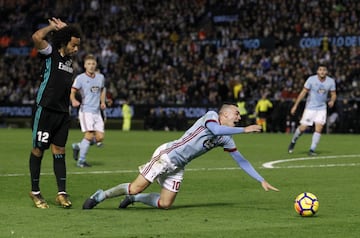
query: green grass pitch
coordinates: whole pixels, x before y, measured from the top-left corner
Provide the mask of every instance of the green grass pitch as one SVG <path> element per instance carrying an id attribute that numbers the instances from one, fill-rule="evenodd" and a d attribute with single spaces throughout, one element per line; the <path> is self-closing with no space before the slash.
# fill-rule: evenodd
<path id="1" fill-rule="evenodd" d="M 219 147 L 195 160 L 187 167 L 181 190 L 172 208 L 168 210 L 160 210 L 137 204 L 121 210 L 117 208 L 122 198 L 114 198 L 105 201 L 92 210 L 82 210 L 81 206 L 85 199 L 99 188 L 106 189 L 123 182 L 130 182 L 137 174 L 137 167 L 149 160 L 154 149 L 162 143 L 179 137 L 181 132 L 158 132 L 107 130 L 103 148 L 91 147 L 88 156 L 88 161 L 94 167 L 82 169 L 76 167 L 72 156 L 71 143 L 82 139 L 82 133 L 75 129 L 70 131 L 67 147 L 67 168 L 68 174 L 67 189 L 74 206 L 70 209 L 59 208 L 55 205 L 56 185 L 52 167 L 52 157 L 49 150 L 44 153 L 40 186 L 43 194 L 51 207 L 47 210 L 35 209 L 28 195 L 30 184 L 28 162 L 31 144 L 31 129 L 1 129 L 0 184 L 0 237 L 44 237 L 48 238 L 67 237 L 128 237 L 135 238 L 150 237 L 155 238 L 170 237 L 174 238 L 193 237 L 265 237 L 269 238 L 308 237 L 326 238 L 333 237 L 358 237 L 360 233 L 360 214 L 359 209 L 360 189 L 360 160 L 359 135 L 322 135 L 318 150 L 319 155 L 310 159 L 306 156 L 312 135 L 306 134 L 300 138 L 293 154 L 289 155 L 287 149 L 291 134 L 243 134 L 234 136 L 239 150 L 270 183 L 281 190 L 280 192 L 265 192 L 259 183 L 240 170 L 230 156 Z M 314 217 L 304 218 L 296 214 L 293 207 L 295 196 L 306 191 L 314 193 L 320 201 L 319 211 Z M 159 185 L 153 184 L 147 191 L 159 191 Z"/>

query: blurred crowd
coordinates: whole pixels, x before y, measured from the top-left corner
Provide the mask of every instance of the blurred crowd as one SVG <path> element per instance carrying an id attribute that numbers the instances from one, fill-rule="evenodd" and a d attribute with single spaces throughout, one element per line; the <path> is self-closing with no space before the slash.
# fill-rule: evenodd
<path id="1" fill-rule="evenodd" d="M 90 53 L 95 54 L 98 58 L 100 69 L 107 79 L 107 98 L 112 103 L 126 98 L 133 104 L 169 104 L 188 105 L 192 104 L 217 105 L 224 101 L 239 100 L 256 101 L 264 94 L 274 101 L 294 99 L 300 91 L 306 78 L 315 72 L 316 67 L 319 62 L 327 64 L 330 75 L 336 80 L 339 101 L 348 100 L 354 105 L 360 97 L 359 77 L 360 73 L 360 47 L 337 47 L 324 43 L 321 47 L 302 49 L 288 43 L 297 37 L 348 35 L 360 36 L 360 2 L 356 0 L 267 0 L 171 0 L 167 1 L 147 0 L 113 0 L 109 1 L 91 0 L 40 0 L 36 1 L 16 0 L 0 0 L 0 103 L 33 103 L 34 96 L 39 85 L 39 60 L 33 50 L 25 55 L 6 54 L 8 47 L 32 46 L 31 34 L 53 16 L 59 17 L 66 22 L 79 25 L 83 33 L 82 45 L 75 64 L 76 72 L 82 72 L 82 61 L 85 54 Z M 255 37 L 272 37 L 275 41 L 275 47 L 270 50 L 265 48 L 247 49 L 233 40 Z M 212 16 L 217 12 L 238 13 L 238 20 L 220 24 L 214 23 Z M 220 45 L 200 43 L 214 39 L 219 40 Z"/>

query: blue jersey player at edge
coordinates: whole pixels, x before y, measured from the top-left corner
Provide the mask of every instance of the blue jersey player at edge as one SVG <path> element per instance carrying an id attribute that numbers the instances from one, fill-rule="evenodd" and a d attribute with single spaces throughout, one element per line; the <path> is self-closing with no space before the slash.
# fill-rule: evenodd
<path id="1" fill-rule="evenodd" d="M 119 208 L 125 208 L 129 205 L 138 202 L 157 208 L 166 209 L 170 208 L 174 202 L 181 185 L 186 165 L 194 159 L 216 147 L 222 146 L 225 152 L 229 152 L 232 157 L 245 172 L 260 183 L 265 191 L 271 190 L 276 191 L 280 191 L 268 183 L 253 167 L 242 155 L 237 149 L 234 141 L 232 135 L 241 133 L 260 132 L 262 127 L 256 125 L 252 125 L 245 127 L 234 127 L 241 119 L 237 104 L 226 103 L 221 106 L 219 113 L 213 111 L 209 111 L 195 122 L 179 139 L 160 145 L 154 152 L 150 161 L 139 167 L 139 174 L 135 180 L 130 183 L 121 183 L 107 190 L 99 189 L 84 202 L 83 209 L 91 209 L 106 199 L 126 195 L 122 202 L 120 203 Z M 141 193 L 156 180 L 161 186 L 161 193 Z"/>
<path id="2" fill-rule="evenodd" d="M 302 90 L 298 96 L 294 104 L 291 109 L 291 114 L 294 115 L 296 111 L 299 104 L 308 93 L 308 95 L 302 117 L 300 121 L 300 124 L 295 131 L 290 143 L 288 147 L 288 152 L 293 153 L 294 148 L 295 144 L 298 139 L 305 131 L 309 127 L 315 125 L 315 129 L 312 138 L 312 140 L 308 154 L 311 156 L 317 155 L 316 154 L 315 150 L 320 140 L 321 134 L 324 126 L 326 122 L 327 114 L 327 105 L 331 109 L 334 105 L 337 97 L 336 92 L 336 87 L 335 80 L 327 75 L 328 73 L 326 65 L 320 63 L 317 69 L 317 74 L 310 76 L 306 81 Z M 330 94 L 330 99 L 328 102 L 328 94 Z"/>

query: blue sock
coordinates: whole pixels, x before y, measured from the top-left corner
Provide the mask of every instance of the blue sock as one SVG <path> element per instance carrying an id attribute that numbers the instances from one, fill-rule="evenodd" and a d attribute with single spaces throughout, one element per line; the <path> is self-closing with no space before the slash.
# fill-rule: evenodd
<path id="1" fill-rule="evenodd" d="M 311 145 L 310 150 L 315 151 L 316 148 L 318 143 L 319 143 L 321 135 L 320 133 L 316 132 L 314 132 L 312 137 L 312 141 Z"/>
<path id="2" fill-rule="evenodd" d="M 111 188 L 104 191 L 106 199 L 107 198 L 111 198 L 123 195 L 127 195 L 128 193 L 130 183 L 123 183 Z"/>
<path id="3" fill-rule="evenodd" d="M 147 193 L 143 194 L 139 193 L 141 194 L 134 195 L 134 202 L 142 202 L 144 204 L 154 207 L 158 208 L 158 202 L 160 198 L 160 194 L 158 193 Z"/>
<path id="4" fill-rule="evenodd" d="M 302 134 L 299 128 L 296 129 L 291 141 L 292 143 L 296 143 L 297 140 Z"/>
<path id="5" fill-rule="evenodd" d="M 86 139 L 84 137 L 80 143 L 79 148 L 80 146 L 79 158 L 79 162 L 84 162 L 86 159 L 86 155 L 88 152 L 89 146 L 90 148 L 90 141 L 89 141 Z"/>

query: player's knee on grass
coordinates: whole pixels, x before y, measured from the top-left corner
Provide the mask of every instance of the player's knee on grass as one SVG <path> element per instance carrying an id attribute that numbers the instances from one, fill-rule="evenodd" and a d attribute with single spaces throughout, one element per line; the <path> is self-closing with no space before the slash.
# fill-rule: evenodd
<path id="1" fill-rule="evenodd" d="M 168 209 L 172 206 L 173 202 L 174 201 L 166 200 L 159 199 L 158 204 L 158 208 L 163 209 Z"/>

